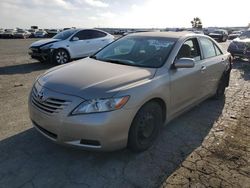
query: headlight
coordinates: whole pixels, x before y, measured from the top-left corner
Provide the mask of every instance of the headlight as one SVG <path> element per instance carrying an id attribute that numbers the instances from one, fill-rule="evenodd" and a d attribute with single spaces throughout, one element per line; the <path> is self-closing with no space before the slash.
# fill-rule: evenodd
<path id="1" fill-rule="evenodd" d="M 46 45 L 41 47 L 42 50 L 45 50 L 50 48 L 54 45 L 52 44 L 48 44 Z"/>
<path id="2" fill-rule="evenodd" d="M 116 110 L 121 108 L 125 105 L 129 98 L 129 96 L 125 96 L 125 97 L 114 98 L 104 99 L 96 99 L 85 101 L 78 106 L 71 114 L 74 115 L 79 114 L 83 114 L 94 113 L 111 111 Z"/>

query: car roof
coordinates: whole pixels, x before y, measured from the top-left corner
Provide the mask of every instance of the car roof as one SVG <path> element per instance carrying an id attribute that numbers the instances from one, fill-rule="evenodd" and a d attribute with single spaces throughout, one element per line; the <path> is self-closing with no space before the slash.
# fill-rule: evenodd
<path id="1" fill-rule="evenodd" d="M 108 34 L 106 31 L 98 29 L 92 28 L 75 28 L 80 31 L 81 30 L 89 30 L 100 31 Z"/>
<path id="2" fill-rule="evenodd" d="M 183 32 L 143 32 L 130 34 L 127 36 L 137 36 L 154 37 L 159 37 L 170 38 L 177 39 L 188 36 L 201 36 L 199 35 L 191 32 L 185 31 L 181 31 Z"/>

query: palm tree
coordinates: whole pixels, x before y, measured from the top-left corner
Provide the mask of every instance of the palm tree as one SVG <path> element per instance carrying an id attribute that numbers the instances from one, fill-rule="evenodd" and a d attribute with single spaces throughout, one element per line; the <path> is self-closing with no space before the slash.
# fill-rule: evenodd
<path id="1" fill-rule="evenodd" d="M 200 29 L 202 28 L 202 23 L 200 18 L 199 17 L 195 17 L 191 22 L 193 28 Z"/>

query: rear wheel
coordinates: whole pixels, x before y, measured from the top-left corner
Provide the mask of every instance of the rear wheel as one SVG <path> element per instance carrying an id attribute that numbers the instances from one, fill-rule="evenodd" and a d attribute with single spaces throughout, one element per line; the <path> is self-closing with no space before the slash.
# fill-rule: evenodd
<path id="1" fill-rule="evenodd" d="M 69 62 L 70 60 L 70 59 L 69 55 L 67 51 L 63 49 L 59 49 L 55 51 L 53 57 L 55 63 L 60 64 L 64 64 Z"/>
<path id="2" fill-rule="evenodd" d="M 162 110 L 159 104 L 155 102 L 149 102 L 144 105 L 137 113 L 132 123 L 129 133 L 128 142 L 128 146 L 132 151 L 139 152 L 143 151 L 147 149 L 153 144 L 157 137 L 159 133 L 160 128 L 162 127 L 163 121 Z"/>
<path id="3" fill-rule="evenodd" d="M 229 76 L 223 75 L 220 81 L 219 82 L 216 92 L 216 94 L 214 96 L 215 99 L 220 100 L 218 99 L 223 99 L 225 96 L 225 89 L 227 86 L 229 82 Z"/>

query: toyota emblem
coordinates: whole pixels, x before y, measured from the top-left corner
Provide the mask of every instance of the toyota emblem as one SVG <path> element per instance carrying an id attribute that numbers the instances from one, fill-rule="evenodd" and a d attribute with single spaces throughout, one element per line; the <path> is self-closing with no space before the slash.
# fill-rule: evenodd
<path id="1" fill-rule="evenodd" d="M 38 100 L 42 102 L 46 101 L 45 100 L 44 93 L 43 89 L 39 91 L 37 95 Z"/>

